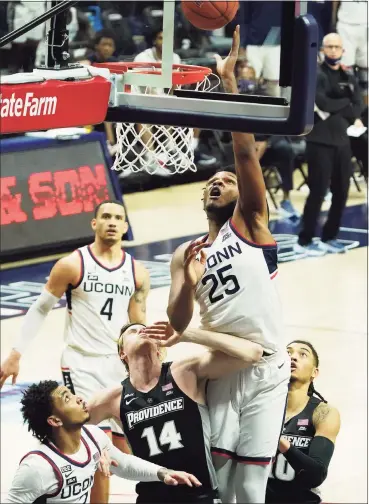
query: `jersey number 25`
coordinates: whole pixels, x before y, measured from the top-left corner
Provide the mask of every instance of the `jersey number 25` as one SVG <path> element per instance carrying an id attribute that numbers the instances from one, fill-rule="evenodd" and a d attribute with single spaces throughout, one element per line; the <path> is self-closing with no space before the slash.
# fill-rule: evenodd
<path id="1" fill-rule="evenodd" d="M 212 304 L 223 299 L 225 296 L 222 294 L 215 295 L 217 289 L 219 285 L 219 282 L 226 287 L 224 291 L 226 295 L 230 295 L 234 294 L 240 290 L 240 286 L 237 279 L 235 275 L 231 274 L 225 275 L 224 273 L 232 269 L 232 265 L 229 264 L 218 269 L 213 273 L 208 274 L 202 278 L 201 282 L 205 286 L 210 280 L 212 283 L 209 294 L 209 299 Z"/>

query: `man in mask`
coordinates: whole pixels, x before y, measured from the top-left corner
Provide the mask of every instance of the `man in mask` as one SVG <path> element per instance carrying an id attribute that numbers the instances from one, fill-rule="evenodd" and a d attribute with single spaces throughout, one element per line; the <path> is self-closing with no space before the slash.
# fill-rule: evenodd
<path id="1" fill-rule="evenodd" d="M 345 247 L 336 239 L 338 234 L 342 215 L 346 204 L 352 171 L 350 139 L 347 134 L 347 130 L 350 125 L 364 126 L 360 118 L 364 106 L 358 84 L 355 77 L 343 69 L 340 63 L 344 51 L 341 38 L 338 34 L 332 33 L 325 36 L 323 40 L 324 61 L 318 70 L 315 104 L 315 117 L 313 130 L 307 137 L 308 184 L 310 192 L 305 205 L 302 221 L 302 226 L 296 246 L 296 251 L 306 253 L 313 256 L 320 256 L 328 252 L 333 253 L 340 253 L 346 251 Z M 327 220 L 322 231 L 321 241 L 313 242 L 322 203 L 326 194 L 330 188 L 332 193 L 332 201 Z"/>

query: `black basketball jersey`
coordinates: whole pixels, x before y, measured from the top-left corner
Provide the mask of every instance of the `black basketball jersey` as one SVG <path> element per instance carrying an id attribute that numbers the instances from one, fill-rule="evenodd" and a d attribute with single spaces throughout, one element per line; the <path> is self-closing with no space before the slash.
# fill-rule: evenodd
<path id="1" fill-rule="evenodd" d="M 163 363 L 160 377 L 156 386 L 146 393 L 138 391 L 132 386 L 129 377 L 122 382 L 123 386 L 120 409 L 120 415 L 125 435 L 130 445 L 134 455 L 167 468 L 189 472 L 195 475 L 203 485 L 198 488 L 192 488 L 184 485 L 174 486 L 167 486 L 160 482 L 138 483 L 135 490 L 141 499 L 147 502 L 194 502 L 198 499 L 203 499 L 206 495 L 211 496 L 216 486 L 216 479 L 211 460 L 210 445 L 210 422 L 207 407 L 199 404 L 188 397 L 177 385 L 171 374 L 171 363 Z"/>
<path id="2" fill-rule="evenodd" d="M 295 472 L 285 458 L 283 454 L 278 452 L 273 464 L 271 474 L 268 480 L 266 499 L 266 503 L 320 503 L 319 489 L 312 489 L 302 488 L 301 484 L 295 478 Z M 292 445 L 306 454 L 308 454 L 310 444 L 315 434 L 315 428 L 312 421 L 314 410 L 322 401 L 312 395 L 303 411 L 285 422 L 282 433 Z"/>

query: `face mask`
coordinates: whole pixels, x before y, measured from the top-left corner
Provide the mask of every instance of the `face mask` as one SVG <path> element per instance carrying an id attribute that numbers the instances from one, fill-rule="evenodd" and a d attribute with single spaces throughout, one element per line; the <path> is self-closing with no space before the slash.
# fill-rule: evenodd
<path id="1" fill-rule="evenodd" d="M 329 65 L 334 66 L 341 61 L 342 57 L 336 58 L 331 58 L 326 55 L 325 56 L 325 62 Z"/>
<path id="2" fill-rule="evenodd" d="M 244 79 L 240 79 L 238 83 L 238 87 L 240 92 L 247 93 L 251 93 L 255 91 L 256 87 L 256 83 L 253 81 Z"/>

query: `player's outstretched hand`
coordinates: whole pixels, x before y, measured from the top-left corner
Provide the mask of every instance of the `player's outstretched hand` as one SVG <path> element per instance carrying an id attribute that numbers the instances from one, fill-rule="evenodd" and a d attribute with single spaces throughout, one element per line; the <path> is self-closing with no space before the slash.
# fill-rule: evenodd
<path id="1" fill-rule="evenodd" d="M 156 340 L 159 346 L 164 347 L 170 347 L 174 345 L 179 342 L 181 338 L 181 334 L 175 331 L 169 322 L 163 321 L 159 321 L 150 326 L 146 327 L 141 331 L 149 337 Z"/>
<path id="2" fill-rule="evenodd" d="M 186 485 L 192 487 L 198 487 L 202 485 L 198 479 L 193 475 L 186 472 L 180 471 L 176 471 L 167 469 L 159 470 L 159 479 L 164 483 L 171 486 L 175 486 L 179 484 Z"/>
<path id="3" fill-rule="evenodd" d="M 112 465 L 116 467 L 118 466 L 118 462 L 112 459 L 111 459 L 109 451 L 107 449 L 103 449 L 105 450 L 102 450 L 98 465 L 98 470 L 104 474 L 104 476 L 109 477 L 111 476 L 110 466 Z"/>
<path id="4" fill-rule="evenodd" d="M 205 271 L 206 259 L 206 255 L 203 249 L 208 244 L 201 242 L 195 241 L 190 244 L 185 251 L 184 256 L 184 275 L 186 284 L 192 287 L 195 288 L 203 275 Z"/>
<path id="5" fill-rule="evenodd" d="M 221 79 L 228 78 L 234 75 L 234 71 L 237 60 L 238 60 L 240 43 L 240 27 L 241 26 L 237 25 L 233 34 L 232 46 L 229 54 L 224 60 L 217 54 L 214 55 L 217 63 L 217 71 Z"/>
<path id="6" fill-rule="evenodd" d="M 13 349 L 10 354 L 1 365 L 0 376 L 0 389 L 1 389 L 8 377 L 12 375 L 12 385 L 16 384 L 16 380 L 19 373 L 19 367 L 20 353 Z"/>

